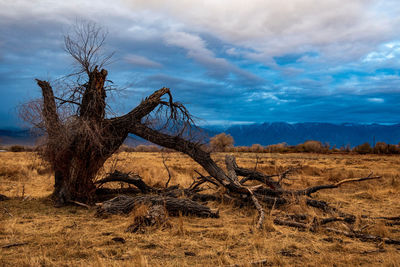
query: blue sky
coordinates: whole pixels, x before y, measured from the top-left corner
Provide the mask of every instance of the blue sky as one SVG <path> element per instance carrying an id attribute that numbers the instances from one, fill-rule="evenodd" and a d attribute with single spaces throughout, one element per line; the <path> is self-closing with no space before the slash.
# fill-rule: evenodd
<path id="1" fill-rule="evenodd" d="M 39 89 L 34 82 L 35 78 L 53 81 L 73 70 L 72 59 L 63 51 L 63 37 L 77 20 L 94 21 L 109 31 L 105 50 L 116 52 L 113 64 L 107 66 L 112 82 L 124 89 L 120 95 L 110 99 L 115 113 L 120 115 L 133 107 L 142 99 L 158 88 L 165 86 L 172 89 L 175 99 L 186 104 L 192 114 L 201 119 L 200 124 L 235 124 L 278 121 L 297 122 L 311 122 L 400 123 L 400 5 L 397 0 L 348 0 L 288 0 L 238 0 L 170 1 L 140 0 L 86 1 L 81 0 L 57 1 L 0 0 L 0 127 L 17 126 L 16 105 L 40 96 Z"/>

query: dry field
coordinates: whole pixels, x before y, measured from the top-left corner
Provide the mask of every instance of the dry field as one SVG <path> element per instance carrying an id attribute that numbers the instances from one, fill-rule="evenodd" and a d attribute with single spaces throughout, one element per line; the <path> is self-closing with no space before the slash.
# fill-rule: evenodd
<path id="1" fill-rule="evenodd" d="M 221 218 L 170 217 L 169 221 L 171 226 L 158 229 L 149 229 L 147 233 L 126 233 L 125 229 L 132 223 L 134 213 L 128 216 L 116 215 L 103 219 L 94 217 L 95 211 L 76 206 L 54 208 L 48 197 L 52 190 L 53 182 L 51 171 L 34 153 L 17 153 L 5 152 L 0 154 L 0 193 L 13 198 L 7 201 L 0 201 L 0 266 L 183 266 L 187 265 L 210 266 L 240 265 L 266 259 L 267 265 L 300 266 L 352 266 L 356 265 L 377 266 L 400 266 L 400 246 L 366 242 L 323 231 L 315 233 L 274 225 L 270 216 L 279 213 L 278 209 L 268 210 L 264 230 L 256 230 L 254 226 L 258 213 L 251 207 L 238 207 L 228 203 L 208 202 L 209 207 L 220 209 Z M 257 155 L 259 159 L 257 170 L 267 173 L 281 172 L 285 167 L 301 165 L 303 169 L 292 175 L 286 187 L 295 189 L 318 184 L 335 182 L 347 178 L 367 176 L 371 172 L 383 176 L 380 180 L 346 184 L 337 189 L 319 191 L 315 197 L 329 202 L 347 212 L 357 215 L 356 227 L 365 227 L 365 232 L 400 239 L 400 225 L 387 225 L 384 221 L 363 219 L 360 215 L 379 216 L 400 216 L 400 156 L 356 155 L 278 154 L 242 154 L 236 154 L 238 164 L 245 167 L 254 168 Z M 164 185 L 168 175 L 162 164 L 161 153 L 123 153 L 116 155 L 107 162 L 103 174 L 116 169 L 140 174 L 146 182 L 152 185 Z M 169 153 L 166 162 L 172 172 L 172 184 L 189 185 L 195 176 L 194 169 L 201 170 L 199 166 L 182 154 Z M 321 215 L 318 210 L 313 210 L 302 203 L 297 203 L 282 207 L 288 212 L 306 212 L 310 214 Z M 223 166 L 224 154 L 216 154 L 215 158 Z M 13 243 L 21 243 L 17 246 L 3 247 Z M 344 228 L 343 223 L 337 222 L 335 226 Z M 113 241 L 117 237 L 126 242 Z"/>

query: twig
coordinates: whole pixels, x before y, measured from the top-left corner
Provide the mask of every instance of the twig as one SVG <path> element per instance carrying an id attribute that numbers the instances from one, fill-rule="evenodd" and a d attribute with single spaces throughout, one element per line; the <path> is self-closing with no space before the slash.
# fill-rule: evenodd
<path id="1" fill-rule="evenodd" d="M 292 227 L 294 227 L 300 229 L 310 229 L 310 226 L 304 223 L 297 222 L 293 221 L 284 220 L 277 218 L 275 218 L 273 222 L 274 222 L 274 224 L 287 226 Z"/>
<path id="2" fill-rule="evenodd" d="M 167 171 L 168 175 L 168 179 L 165 185 L 165 188 L 167 188 L 171 179 L 171 173 L 166 163 L 166 159 L 164 155 L 164 152 L 161 152 L 162 160 L 162 162 Z"/>
<path id="3" fill-rule="evenodd" d="M 252 171 L 256 172 L 257 170 L 257 168 L 259 160 L 259 156 L 257 154 L 256 156 L 256 160 L 254 168 L 254 170 Z"/>
<path id="4" fill-rule="evenodd" d="M 262 229 L 263 221 L 264 223 L 265 213 L 257 198 L 255 197 L 253 192 L 252 190 L 248 188 L 248 190 L 250 194 L 252 200 L 255 206 L 259 213 L 259 219 L 257 223 L 257 227 L 258 229 Z"/>
<path id="5" fill-rule="evenodd" d="M 1 248 L 9 248 L 13 247 L 20 246 L 28 244 L 28 242 L 16 242 L 18 243 L 13 243 L 7 244 L 2 246 Z"/>
<path id="6" fill-rule="evenodd" d="M 199 175 L 200 175 L 200 177 L 210 183 L 214 184 L 215 186 L 219 186 L 219 184 L 211 179 L 213 177 L 209 176 L 205 176 L 198 171 L 197 170 L 193 170 Z"/>
<path id="7" fill-rule="evenodd" d="M 3 208 L 6 213 L 11 217 L 13 217 L 13 215 L 5 208 Z"/>
<path id="8" fill-rule="evenodd" d="M 289 168 L 281 174 L 279 176 L 278 184 L 282 184 L 280 183 L 284 180 L 282 179 L 287 179 L 287 175 L 301 168 L 301 166 L 297 167 L 291 167 Z"/>

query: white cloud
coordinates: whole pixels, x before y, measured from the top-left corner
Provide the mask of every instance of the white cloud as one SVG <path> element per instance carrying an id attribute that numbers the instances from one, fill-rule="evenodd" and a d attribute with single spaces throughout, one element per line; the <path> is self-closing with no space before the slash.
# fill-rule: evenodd
<path id="1" fill-rule="evenodd" d="M 142 8 L 156 13 L 163 14 L 168 18 L 173 18 L 182 23 L 184 27 L 196 32 L 203 32 L 214 36 L 235 45 L 252 49 L 256 52 L 246 55 L 264 62 L 269 62 L 271 57 L 291 53 L 300 53 L 310 51 L 316 51 L 331 59 L 350 60 L 361 57 L 375 48 L 377 44 L 387 41 L 398 33 L 399 23 L 400 21 L 396 11 L 400 12 L 400 6 L 396 0 L 381 1 L 375 0 L 354 0 L 350 1 L 336 0 L 293 0 L 289 1 L 273 0 L 254 0 L 250 1 L 236 0 L 210 0 L 198 1 L 176 0 L 169 1 L 151 0 L 124 0 L 135 10 Z"/>
<path id="2" fill-rule="evenodd" d="M 183 32 L 169 32 L 164 35 L 164 39 L 166 44 L 176 46 L 185 49 L 187 52 L 187 56 L 194 59 L 194 60 L 212 70 L 216 75 L 221 76 L 225 76 L 230 73 L 234 73 L 242 77 L 253 80 L 261 80 L 255 75 L 250 73 L 243 70 L 232 64 L 224 58 L 220 58 L 215 56 L 213 52 L 207 48 L 207 44 L 202 38 L 197 35 L 189 33 Z"/>
<path id="3" fill-rule="evenodd" d="M 399 61 L 400 61 L 400 42 L 390 42 L 383 45 L 376 51 L 374 51 L 365 56 L 366 57 L 362 60 L 365 62 L 370 63 L 380 63 L 386 61 L 395 59 Z"/>
<path id="4" fill-rule="evenodd" d="M 367 99 L 369 102 L 376 103 L 384 103 L 385 102 L 383 98 L 369 98 Z"/>
<path id="5" fill-rule="evenodd" d="M 159 68 L 163 65 L 159 63 L 142 56 L 131 54 L 130 54 L 126 56 L 125 55 L 124 60 L 131 64 L 143 67 L 155 68 Z"/>

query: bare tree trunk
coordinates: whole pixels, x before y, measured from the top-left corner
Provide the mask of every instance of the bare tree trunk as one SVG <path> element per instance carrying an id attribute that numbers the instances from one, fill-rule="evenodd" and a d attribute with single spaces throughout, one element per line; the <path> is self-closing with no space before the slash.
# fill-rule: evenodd
<path id="1" fill-rule="evenodd" d="M 106 95 L 104 85 L 107 74 L 106 70 L 98 71 L 96 67 L 90 74 L 88 83 L 85 86 L 85 91 L 82 97 L 82 101 L 78 108 L 80 115 L 69 118 L 64 124 L 60 119 L 57 110 L 54 96 L 52 88 L 48 82 L 38 80 L 38 85 L 41 87 L 43 96 L 43 109 L 42 114 L 44 118 L 46 131 L 48 134 L 48 140 L 44 156 L 51 163 L 55 173 L 55 183 L 53 197 L 58 204 L 65 204 L 72 201 L 93 202 L 95 194 L 96 187 L 93 181 L 98 171 L 103 165 L 106 160 L 116 151 L 123 142 L 127 135 L 127 131 L 122 130 L 111 127 L 104 119 L 105 113 L 105 99 Z"/>

